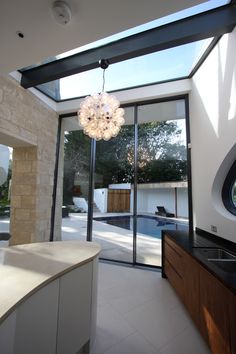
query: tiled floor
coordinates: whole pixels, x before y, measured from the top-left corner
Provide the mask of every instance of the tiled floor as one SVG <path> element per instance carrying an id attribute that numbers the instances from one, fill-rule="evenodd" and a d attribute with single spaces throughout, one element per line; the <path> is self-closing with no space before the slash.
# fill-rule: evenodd
<path id="1" fill-rule="evenodd" d="M 184 308 L 178 299 L 167 280 L 161 278 L 161 273 L 148 270 L 144 270 L 103 263 L 99 263 L 99 272 L 97 334 L 92 354 L 211 354 L 206 346 Z"/>

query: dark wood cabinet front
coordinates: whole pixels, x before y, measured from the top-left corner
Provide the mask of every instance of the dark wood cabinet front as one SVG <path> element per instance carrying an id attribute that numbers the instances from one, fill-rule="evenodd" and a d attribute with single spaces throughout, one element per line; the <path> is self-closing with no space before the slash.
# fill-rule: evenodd
<path id="1" fill-rule="evenodd" d="M 168 279 L 185 305 L 191 317 L 192 318 L 211 349 L 212 354 L 236 354 L 236 295 L 204 267 L 190 254 L 180 247 L 172 238 L 165 234 L 163 247 L 164 253 L 164 266 L 163 273 Z"/>
<path id="2" fill-rule="evenodd" d="M 231 354 L 236 354 L 236 295 L 232 293 L 230 295 L 230 303 L 229 307 L 230 317 L 230 328 L 231 346 Z"/>
<path id="3" fill-rule="evenodd" d="M 200 314 L 199 308 L 200 310 L 199 297 L 199 266 L 197 262 L 190 256 L 189 256 L 186 252 L 183 260 L 184 266 L 184 301 L 185 305 L 188 310 L 191 317 L 197 326 L 199 326 L 200 319 L 199 312 Z"/>
<path id="4" fill-rule="evenodd" d="M 230 332 L 229 309 L 229 293 L 228 289 L 221 284 L 214 276 L 204 269 L 202 267 L 200 270 L 200 330 L 202 334 L 208 343 L 211 349 L 212 353 L 217 354 L 230 354 Z"/>

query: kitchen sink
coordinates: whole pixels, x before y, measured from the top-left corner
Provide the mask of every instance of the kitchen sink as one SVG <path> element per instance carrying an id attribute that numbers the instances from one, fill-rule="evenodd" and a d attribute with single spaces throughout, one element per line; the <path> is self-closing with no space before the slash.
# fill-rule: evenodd
<path id="1" fill-rule="evenodd" d="M 220 248 L 197 248 L 197 253 L 208 261 L 214 264 L 218 267 L 222 269 L 224 271 L 228 273 L 236 273 L 236 256 L 225 250 Z"/>
<path id="2" fill-rule="evenodd" d="M 198 251 L 199 253 L 210 261 L 236 261 L 236 256 L 225 250 L 220 248 L 199 248 Z"/>

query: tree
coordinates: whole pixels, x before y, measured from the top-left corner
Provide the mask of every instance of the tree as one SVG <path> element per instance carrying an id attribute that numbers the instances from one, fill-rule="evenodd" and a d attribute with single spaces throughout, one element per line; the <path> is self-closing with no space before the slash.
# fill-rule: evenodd
<path id="1" fill-rule="evenodd" d="M 9 166 L 7 179 L 0 187 L 0 206 L 5 206 L 9 204 L 9 200 L 8 198 L 9 194 L 10 182 L 12 175 L 12 160 L 9 161 Z"/>
<path id="2" fill-rule="evenodd" d="M 156 121 L 140 124 L 138 126 L 138 183 L 173 181 L 177 181 L 186 180 L 186 146 L 180 142 L 180 138 L 181 130 L 176 120 L 174 121 Z M 117 137 L 107 141 L 98 141 L 96 145 L 96 170 L 95 187 L 102 187 L 107 188 L 110 183 L 132 183 L 134 178 L 134 146 L 135 142 L 133 125 L 124 125 Z M 67 199 L 71 199 L 72 195 L 72 189 L 76 174 L 89 176 L 90 139 L 84 135 L 82 131 L 74 131 L 69 133 L 65 137 L 65 159 L 64 182 L 64 194 L 67 193 Z"/>
<path id="3" fill-rule="evenodd" d="M 80 175 L 83 174 L 87 175 L 87 179 L 89 176 L 89 170 L 90 148 L 90 140 L 83 132 L 78 130 L 79 131 L 72 131 L 65 134 L 65 138 L 64 142 L 65 146 L 64 151 L 64 168 L 63 191 L 63 204 L 71 204 L 73 195 L 73 189 L 75 177 L 76 174 Z"/>

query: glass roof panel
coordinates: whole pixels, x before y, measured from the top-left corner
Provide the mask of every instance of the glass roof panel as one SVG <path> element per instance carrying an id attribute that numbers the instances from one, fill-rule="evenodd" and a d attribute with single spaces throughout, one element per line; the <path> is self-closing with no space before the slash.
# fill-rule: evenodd
<path id="1" fill-rule="evenodd" d="M 29 66 L 21 69 L 20 71 L 24 71 L 31 68 L 40 66 L 41 65 L 47 63 L 79 53 L 90 49 L 95 48 L 135 34 L 167 24 L 175 21 L 195 15 L 201 13 L 229 4 L 231 0 L 209 0 L 203 3 L 189 8 L 175 13 L 155 20 L 149 22 L 121 32 L 107 37 L 88 44 L 71 50 L 53 57 L 48 58 L 34 65 Z"/>
<path id="2" fill-rule="evenodd" d="M 120 62 L 109 66 L 105 72 L 105 91 L 113 91 L 151 84 L 185 77 L 188 77 L 193 68 L 204 52 L 209 45 L 212 39 L 206 39 L 157 52 Z M 103 71 L 101 68 L 99 68 L 84 72 L 38 86 L 36 87 L 54 99 L 61 100 L 84 96 L 100 92 L 102 91 L 103 78 L 102 80 Z"/>

